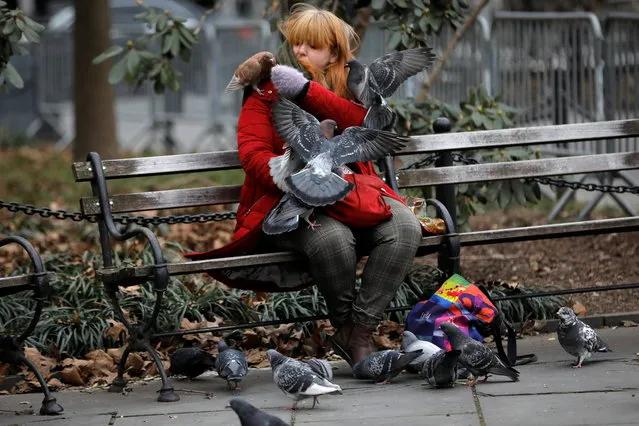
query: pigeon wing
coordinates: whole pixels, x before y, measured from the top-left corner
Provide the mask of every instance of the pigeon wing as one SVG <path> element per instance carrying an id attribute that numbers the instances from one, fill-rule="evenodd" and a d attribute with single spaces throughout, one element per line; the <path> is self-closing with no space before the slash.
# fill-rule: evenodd
<path id="1" fill-rule="evenodd" d="M 290 189 L 285 181 L 287 177 L 297 172 L 303 168 L 305 164 L 301 157 L 297 154 L 289 147 L 287 147 L 284 154 L 271 158 L 268 163 L 270 168 L 270 174 L 278 188 L 284 192 L 289 192 Z"/>
<path id="2" fill-rule="evenodd" d="M 402 83 L 412 76 L 424 70 L 430 66 L 435 58 L 430 48 L 416 48 L 387 54 L 375 60 L 369 67 L 370 72 L 378 87 L 378 93 L 383 97 L 387 97 L 392 95 Z"/>
<path id="3" fill-rule="evenodd" d="M 340 135 L 331 140 L 332 148 L 333 151 L 332 156 L 335 164 L 339 165 L 354 162 L 363 162 L 375 160 L 381 158 L 402 148 L 408 140 L 408 138 L 400 136 L 394 133 L 390 132 L 360 127 L 349 127 Z"/>
<path id="4" fill-rule="evenodd" d="M 307 162 L 311 160 L 317 153 L 323 139 L 323 133 L 319 122 L 314 116 L 303 110 L 290 100 L 282 98 L 275 102 L 272 112 L 272 115 L 276 130 L 288 145 Z"/>

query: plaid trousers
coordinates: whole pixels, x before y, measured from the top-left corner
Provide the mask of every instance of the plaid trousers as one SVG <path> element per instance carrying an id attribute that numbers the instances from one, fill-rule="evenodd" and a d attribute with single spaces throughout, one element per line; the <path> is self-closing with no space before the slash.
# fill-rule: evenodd
<path id="1" fill-rule="evenodd" d="M 294 251 L 304 254 L 308 259 L 310 272 L 326 302 L 332 324 L 337 327 L 344 323 L 350 316 L 354 322 L 371 329 L 376 328 L 386 308 L 395 295 L 404 279 L 413 260 L 421 239 L 421 227 L 418 220 L 409 208 L 394 199 L 386 198 L 393 214 L 392 218 L 373 227 L 358 229 L 349 227 L 319 210 L 315 212 L 315 220 L 321 225 L 313 230 L 308 228 L 304 222 L 294 231 L 268 237 L 267 242 L 274 245 L 277 249 Z M 355 280 L 358 253 L 369 256 L 364 268 L 360 289 L 356 293 Z"/>

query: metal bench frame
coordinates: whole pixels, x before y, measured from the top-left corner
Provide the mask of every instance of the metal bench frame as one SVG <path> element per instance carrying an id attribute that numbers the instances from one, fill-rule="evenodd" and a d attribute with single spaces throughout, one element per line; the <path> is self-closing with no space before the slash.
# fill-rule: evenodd
<path id="1" fill-rule="evenodd" d="M 162 381 L 158 402 L 178 401 L 157 354 L 150 343 L 164 292 L 170 276 L 200 273 L 211 270 L 300 261 L 301 257 L 291 252 L 270 253 L 167 264 L 156 236 L 149 229 L 140 227 L 121 233 L 114 224 L 113 214 L 236 203 L 242 185 L 234 185 L 168 190 L 131 194 L 109 195 L 107 180 L 145 176 L 236 169 L 241 168 L 237 151 L 223 151 L 101 161 L 99 154 L 91 152 L 86 161 L 74 163 L 73 170 L 76 182 L 91 182 L 93 196 L 80 199 L 83 214 L 97 219 L 104 265 L 97 272 L 97 278 L 103 283 L 118 318 L 129 330 L 130 342 L 119 363 L 118 376 L 111 385 L 110 391 L 121 392 L 126 384 L 123 376 L 127 357 L 131 351 L 148 351 L 156 362 Z M 452 166 L 452 151 L 630 137 L 639 136 L 639 119 L 464 133 L 450 133 L 450 123 L 445 119 L 438 119 L 434 125 L 435 135 L 413 136 L 407 147 L 396 155 L 426 154 L 436 152 L 441 154 L 435 168 L 395 172 L 388 157 L 385 162 L 385 180 L 394 188 L 404 188 L 436 185 L 436 198 L 426 201 L 437 209 L 437 215 L 446 222 L 448 234 L 423 237 L 417 256 L 439 253 L 438 264 L 447 276 L 459 272 L 460 246 L 467 246 L 639 230 L 639 217 L 599 220 L 474 232 L 457 233 L 454 219 L 456 215 L 454 185 L 459 183 L 598 172 L 639 168 L 639 153 L 602 154 L 577 157 L 542 159 L 515 162 Z M 145 325 L 132 325 L 126 320 L 118 301 L 119 288 L 135 285 L 151 280 L 157 296 L 151 318 Z M 123 241 L 139 237 L 149 242 L 154 258 L 154 264 L 136 267 L 115 266 L 110 244 L 112 240 Z"/>
<path id="2" fill-rule="evenodd" d="M 19 236 L 10 236 L 0 240 L 0 248 L 9 244 L 18 244 L 27 252 L 31 260 L 33 273 L 8 277 L 0 277 L 0 287 L 1 297 L 27 290 L 33 291 L 33 297 L 36 302 L 34 313 L 29 324 L 23 332 L 18 336 L 4 335 L 0 336 L 0 362 L 8 363 L 16 366 L 23 364 L 34 373 L 41 387 L 44 397 L 40 411 L 41 415 L 55 415 L 63 412 L 63 407 L 57 403 L 56 398 L 52 396 L 47 384 L 36 365 L 26 358 L 24 351 L 24 342 L 34 330 L 41 316 L 45 302 L 50 298 L 50 284 L 53 274 L 46 271 L 41 257 L 29 241 Z"/>

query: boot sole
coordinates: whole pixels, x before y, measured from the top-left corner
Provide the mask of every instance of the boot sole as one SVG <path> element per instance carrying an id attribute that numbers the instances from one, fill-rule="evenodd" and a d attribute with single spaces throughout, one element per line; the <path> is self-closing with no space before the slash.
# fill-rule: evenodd
<path id="1" fill-rule="evenodd" d="M 335 353 L 344 359 L 351 367 L 353 366 L 351 357 L 350 357 L 344 349 L 331 337 L 330 339 L 330 343 Z"/>

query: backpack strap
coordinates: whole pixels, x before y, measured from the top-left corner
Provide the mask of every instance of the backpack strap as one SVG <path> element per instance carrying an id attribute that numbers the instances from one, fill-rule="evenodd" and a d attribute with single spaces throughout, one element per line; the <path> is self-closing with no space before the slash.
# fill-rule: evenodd
<path id="1" fill-rule="evenodd" d="M 490 324 L 491 331 L 497 348 L 498 356 L 506 363 L 510 366 L 521 365 L 536 362 L 537 358 L 535 354 L 531 354 L 517 355 L 516 340 L 516 333 L 513 327 L 506 321 L 501 312 L 497 311 L 497 317 Z M 501 338 L 502 323 L 507 330 L 507 354 L 504 350 Z M 478 285 L 478 287 L 496 308 L 497 306 L 484 286 Z"/>

